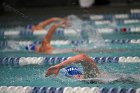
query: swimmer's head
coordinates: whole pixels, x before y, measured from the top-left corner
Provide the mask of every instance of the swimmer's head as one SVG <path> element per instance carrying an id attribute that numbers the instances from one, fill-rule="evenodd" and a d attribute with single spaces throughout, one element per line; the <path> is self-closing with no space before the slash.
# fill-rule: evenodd
<path id="1" fill-rule="evenodd" d="M 31 51 L 35 51 L 35 47 L 36 49 L 35 44 L 29 44 L 31 45 L 27 45 L 25 48 L 26 50 Z"/>
<path id="2" fill-rule="evenodd" d="M 81 72 L 77 67 L 73 66 L 69 66 L 65 68 L 67 72 L 66 71 L 65 76 L 70 77 L 76 78 L 77 79 L 81 79 L 82 73 Z"/>

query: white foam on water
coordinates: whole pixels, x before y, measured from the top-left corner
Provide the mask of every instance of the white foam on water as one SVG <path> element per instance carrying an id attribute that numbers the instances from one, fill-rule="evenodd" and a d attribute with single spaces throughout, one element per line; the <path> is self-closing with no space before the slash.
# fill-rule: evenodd
<path id="1" fill-rule="evenodd" d="M 92 43 L 95 48 L 100 47 L 105 47 L 106 43 L 105 45 L 105 41 L 97 29 L 90 25 L 86 25 L 85 28 L 85 30 L 88 34 L 89 39 L 90 43 Z"/>
<path id="2" fill-rule="evenodd" d="M 140 78 L 140 75 L 138 74 L 133 75 L 129 74 L 125 74 L 121 73 L 115 74 L 105 73 L 101 73 L 98 77 L 94 78 L 82 79 L 79 81 L 89 82 L 93 82 L 106 83 L 119 82 L 139 82 Z"/>
<path id="3" fill-rule="evenodd" d="M 80 33 L 82 31 L 80 31 L 82 27 L 83 21 L 81 19 L 74 15 L 70 15 L 69 17 L 68 15 L 67 26 L 67 27 L 75 30 L 75 31 Z M 79 30 L 78 31 L 78 29 L 79 29 Z"/>
<path id="4" fill-rule="evenodd" d="M 17 50 L 18 51 L 23 49 L 22 46 L 21 44 L 20 46 L 20 42 L 16 41 L 8 41 L 7 48 L 11 50 Z M 26 41 L 26 43 L 27 43 L 27 42 Z"/>
<path id="5" fill-rule="evenodd" d="M 69 35 L 74 35 L 74 37 L 76 37 L 77 38 L 78 37 L 78 38 L 81 37 L 81 29 L 82 29 L 82 24 L 83 24 L 83 21 L 78 16 L 75 16 L 75 15 L 70 15 L 67 17 L 66 27 L 65 28 L 66 30 L 64 31 L 64 33 Z M 76 35 L 76 36 L 75 36 Z M 69 37 L 69 36 L 68 36 Z M 71 37 L 71 36 L 70 37 Z"/>
<path id="6" fill-rule="evenodd" d="M 86 36 L 86 40 L 88 38 L 89 41 L 93 49 L 94 46 L 95 48 L 98 47 L 104 47 L 105 45 L 105 41 L 102 36 L 100 32 L 99 34 L 99 32 L 96 28 L 85 21 L 81 20 L 81 19 L 74 15 L 70 15 L 69 17 L 68 15 L 67 27 L 66 28 L 72 29 L 76 32 L 76 36 L 81 40 L 84 40 L 85 38 L 84 39 L 85 36 L 83 38 L 83 35 L 87 35 Z M 78 47 L 86 47 L 87 45 L 88 44 L 84 44 L 80 45 L 80 43 Z"/>

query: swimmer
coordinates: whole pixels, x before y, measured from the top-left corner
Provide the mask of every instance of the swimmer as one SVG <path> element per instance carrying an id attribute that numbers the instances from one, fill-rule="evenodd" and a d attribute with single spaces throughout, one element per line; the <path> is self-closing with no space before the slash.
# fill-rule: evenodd
<path id="1" fill-rule="evenodd" d="M 68 59 L 54 66 L 52 66 L 49 68 L 47 70 L 45 74 L 46 78 L 47 77 L 54 74 L 54 76 L 58 76 L 57 75 L 59 72 L 59 70 L 71 64 L 76 63 L 81 63 L 81 64 L 83 68 L 84 73 L 81 73 L 81 72 L 77 70 L 78 71 L 71 73 L 73 72 L 69 72 L 73 78 L 80 79 L 93 78 L 97 77 L 100 73 L 99 69 L 97 68 L 96 64 L 92 59 L 85 55 L 86 54 L 80 53 L 82 54 L 79 54 Z"/>
<path id="2" fill-rule="evenodd" d="M 115 74 L 107 73 L 99 71 L 98 67 L 96 65 L 95 61 L 94 61 L 89 57 L 82 53 L 80 54 L 79 54 L 68 59 L 58 64 L 57 64 L 54 66 L 49 67 L 46 71 L 45 76 L 47 77 L 51 75 L 57 76 L 59 72 L 59 70 L 64 68 L 66 69 L 66 73 L 64 74 L 66 77 L 70 77 L 78 80 L 92 83 L 97 82 L 103 83 L 114 82 L 114 81 L 119 82 L 138 82 L 140 79 L 140 75 L 138 74 L 134 75 L 130 74 L 129 75 L 125 74 Z M 77 67 L 73 66 L 69 66 L 75 63 L 80 63 L 82 65 L 83 69 L 83 74 Z"/>

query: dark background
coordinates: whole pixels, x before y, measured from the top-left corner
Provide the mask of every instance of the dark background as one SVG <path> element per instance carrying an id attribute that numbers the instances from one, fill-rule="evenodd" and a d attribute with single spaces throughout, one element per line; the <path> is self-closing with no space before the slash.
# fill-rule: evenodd
<path id="1" fill-rule="evenodd" d="M 79 6 L 79 4 L 78 0 L 0 0 L 0 21 L 4 23 L 5 22 L 7 23 L 5 24 L 12 22 L 16 20 L 16 21 L 23 22 L 25 25 L 26 23 L 27 22 L 36 23 L 51 17 L 58 16 L 63 17 L 72 14 L 78 15 L 89 14 L 99 14 L 116 13 L 126 13 L 130 12 L 130 9 L 140 8 L 140 0 L 95 0 L 95 2 L 92 6 L 92 7 L 88 9 L 84 9 Z"/>
<path id="2" fill-rule="evenodd" d="M 1 4 L 1 8 L 3 7 L 3 3 L 5 3 L 9 4 L 14 7 L 23 7 L 21 8 L 30 7 L 49 7 L 54 6 L 52 7 L 57 6 L 78 6 L 79 4 L 78 0 L 1 0 L 0 3 Z M 117 4 L 139 4 L 140 6 L 140 0 L 95 0 L 95 4 L 93 5 L 102 5 Z"/>

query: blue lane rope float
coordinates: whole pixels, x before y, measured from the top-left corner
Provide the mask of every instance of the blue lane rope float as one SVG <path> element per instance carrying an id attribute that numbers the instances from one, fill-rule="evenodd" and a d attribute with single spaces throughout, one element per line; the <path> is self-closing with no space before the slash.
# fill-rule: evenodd
<path id="1" fill-rule="evenodd" d="M 8 45 L 7 41 L 0 41 L 0 48 L 3 48 L 8 46 Z"/>
<path id="2" fill-rule="evenodd" d="M 135 24 L 140 23 L 140 20 L 138 19 L 126 19 L 122 20 L 117 20 L 116 19 L 115 24 L 117 24 L 112 27 L 100 28 L 97 27 L 97 30 L 102 33 L 106 33 L 119 32 L 140 32 L 140 27 L 138 26 L 128 26 L 130 27 L 116 26 L 118 25 L 131 24 Z M 30 23 L 29 25 L 28 25 L 24 27 L 16 27 L 18 28 L 14 27 L 16 28 L 2 30 L 0 33 L 1 36 L 13 36 L 11 35 L 19 36 L 17 35 L 22 36 L 30 36 L 43 35 L 47 33 L 49 31 L 47 30 L 40 30 L 32 32 Z M 57 29 L 54 33 L 55 36 L 64 36 L 70 33 L 69 32 L 70 30 L 72 35 L 73 34 L 76 32 L 71 29 L 59 29 L 61 28 Z M 96 20 L 92 22 L 92 24 L 97 25 L 111 25 L 113 24 L 112 21 L 108 20 Z M 65 30 L 67 31 L 64 31 Z"/>
<path id="3" fill-rule="evenodd" d="M 48 31 L 46 30 L 41 30 L 32 32 L 32 31 L 25 28 L 25 29 L 18 30 L 10 31 L 11 30 L 6 31 L 2 31 L 0 32 L 0 36 L 6 37 L 7 36 L 15 36 L 26 37 L 24 36 L 29 37 L 38 36 L 42 36 L 46 35 Z M 63 36 L 64 36 L 64 32 L 63 29 L 58 29 L 54 32 L 54 36 L 60 36 L 58 37 Z"/>
<path id="4" fill-rule="evenodd" d="M 108 20 L 106 19 L 111 20 L 114 18 L 117 19 L 140 19 L 140 15 L 139 17 L 140 13 L 130 13 L 132 14 L 124 13 L 126 14 L 123 13 L 121 14 L 101 14 L 95 15 L 97 14 L 91 14 L 89 17 L 90 20 L 100 20 L 98 19 L 103 20 Z"/>
<path id="5" fill-rule="evenodd" d="M 19 37 L 17 36 L 25 37 L 23 36 L 29 37 L 38 36 L 42 36 L 46 35 L 48 31 L 44 30 L 36 31 L 33 32 L 29 30 L 23 29 L 25 30 L 17 31 L 19 30 L 15 31 L 16 30 L 12 31 L 8 30 L 10 31 L 1 31 L 0 34 L 1 37 L 15 36 Z M 140 27 L 136 26 L 134 27 L 112 27 L 114 28 L 110 27 L 102 28 L 97 28 L 97 30 L 101 33 L 106 33 L 104 34 L 111 33 L 115 33 L 113 32 L 117 33 L 115 32 L 120 33 L 131 33 L 129 32 L 134 33 L 139 33 L 140 31 Z M 68 35 L 68 36 L 72 36 L 74 35 L 75 37 L 76 32 L 74 30 L 70 29 L 57 29 L 54 34 L 54 36 L 59 36 L 64 37 Z M 65 30 L 67 31 L 64 31 Z"/>
<path id="6" fill-rule="evenodd" d="M 18 29 L 21 31 L 16 30 L 12 30 L 12 29 L 8 31 L 1 31 L 0 34 L 1 37 L 15 36 L 19 36 L 23 37 L 27 36 L 25 37 L 39 36 L 41 35 L 42 36 L 46 34 L 47 34 L 48 30 L 41 30 L 32 32 L 31 29 L 27 28 L 26 27 L 24 28 Z M 115 32 L 120 33 L 128 33 L 133 32 L 131 33 L 135 32 L 133 33 L 139 33 L 140 31 L 140 27 L 138 26 L 135 26 L 131 27 L 111 27 L 101 28 L 97 28 L 97 30 L 101 33 L 113 33 Z M 77 34 L 78 33 L 71 29 L 57 29 L 54 34 L 56 36 L 63 37 L 68 36 L 66 35 L 72 36 Z M 28 27 L 28 25 L 26 26 Z"/>
<path id="7" fill-rule="evenodd" d="M 8 66 L 8 65 L 12 66 L 16 66 L 21 65 L 21 66 L 24 65 L 53 65 L 61 62 L 71 57 L 0 57 L 0 65 L 3 65 Z M 95 62 L 100 64 L 105 63 L 135 63 L 140 62 L 140 57 L 134 56 L 136 57 L 130 57 L 132 56 L 128 57 L 123 57 L 124 56 L 120 57 L 91 57 Z"/>
<path id="8" fill-rule="evenodd" d="M 4 37 L 4 31 L 0 31 L 0 37 Z"/>
<path id="9" fill-rule="evenodd" d="M 120 20 L 115 20 L 115 24 L 118 25 L 123 25 L 132 24 L 130 25 L 135 24 L 139 24 L 140 22 L 140 20 L 138 19 L 124 19 Z M 95 20 L 90 22 L 96 26 L 103 25 L 110 25 L 114 23 L 114 22 L 111 21 L 113 20 Z"/>
<path id="10" fill-rule="evenodd" d="M 16 41 L 12 40 L 14 41 L 10 40 L 12 41 L 8 40 L 9 41 L 0 41 L 0 48 L 4 48 L 11 45 L 12 44 L 18 45 L 16 46 L 18 47 L 22 46 L 23 47 L 24 45 L 25 48 L 30 45 L 33 44 L 40 44 L 40 41 Z M 72 45 L 77 46 L 81 44 L 88 44 L 92 41 L 88 40 L 90 41 L 86 40 L 70 40 L 72 41 L 68 40 L 52 40 L 51 43 L 53 45 Z M 105 43 L 116 44 L 140 44 L 140 39 L 121 39 L 111 40 L 107 39 L 106 38 Z"/>
<path id="11" fill-rule="evenodd" d="M 23 86 L 25 87 L 21 86 L 0 86 L 0 89 L 1 93 L 10 93 L 8 92 L 13 93 L 140 93 L 140 88 L 135 89 L 133 88 L 108 88 L 102 87 L 104 88 L 94 87 L 37 87 Z"/>
<path id="12" fill-rule="evenodd" d="M 111 43 L 116 44 L 114 43 L 119 44 L 129 44 L 127 43 L 132 44 L 140 44 L 140 39 L 118 39 L 112 40 L 106 39 L 105 42 L 107 43 Z M 70 44 L 76 45 L 83 44 L 87 44 L 91 42 L 89 41 L 84 41 L 80 40 L 82 41 L 78 40 L 69 41 L 72 43 Z M 56 43 L 57 45 L 57 42 Z"/>
<path id="13" fill-rule="evenodd" d="M 107 25 L 111 25 L 112 24 L 112 20 L 114 20 L 109 16 L 111 15 L 90 15 L 91 19 L 90 17 L 90 20 L 94 20 L 95 21 L 90 21 L 95 25 L 105 25 L 106 24 Z M 119 15 L 121 16 L 117 16 L 121 18 L 117 18 L 113 17 L 117 20 L 115 20 L 116 24 L 122 25 L 131 24 L 135 24 L 140 23 L 140 18 L 137 18 L 137 17 L 133 15 L 134 16 L 131 15 L 129 19 L 127 17 L 127 19 L 122 17 L 125 17 L 123 16 Z M 30 25 L 24 26 L 27 24 L 23 25 L 21 23 L 19 27 L 19 24 L 15 23 L 10 24 L 6 23 L 4 23 L 6 24 L 0 23 L 0 27 L 3 28 L 11 28 L 15 30 L 19 29 L 20 27 L 22 32 L 24 29 L 24 33 L 25 31 L 29 31 L 30 30 L 31 32 L 31 26 L 33 25 L 29 24 Z M 96 20 L 97 18 L 98 19 L 99 19 L 101 20 Z M 103 19 L 102 19 L 99 18 L 105 18 Z"/>

